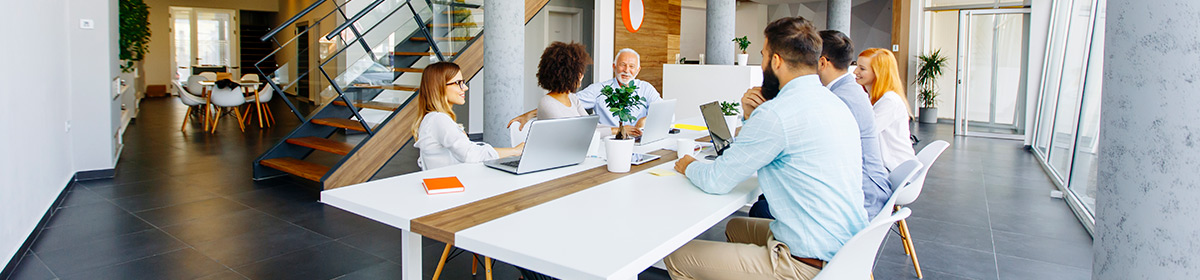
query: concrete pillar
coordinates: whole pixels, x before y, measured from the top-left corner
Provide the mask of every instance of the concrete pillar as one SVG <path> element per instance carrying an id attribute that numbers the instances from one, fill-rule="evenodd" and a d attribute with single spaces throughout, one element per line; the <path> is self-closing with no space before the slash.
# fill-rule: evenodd
<path id="1" fill-rule="evenodd" d="M 851 0 L 827 0 L 827 29 L 840 31 L 848 36 L 851 36 L 852 2 Z"/>
<path id="2" fill-rule="evenodd" d="M 1108 0 L 1106 23 L 1099 152 L 1094 250 L 1093 279 L 1200 279 L 1200 241 L 1200 225 L 1195 217 L 1200 210 L 1200 131 L 1200 113 L 1195 104 L 1200 103 L 1200 90 L 1197 91 L 1194 65 L 1196 46 L 1200 44 L 1200 33 L 1195 32 L 1200 26 L 1200 4 L 1192 0 Z"/>
<path id="3" fill-rule="evenodd" d="M 730 65 L 734 64 L 735 58 L 735 44 L 731 41 L 735 36 L 736 12 L 736 4 L 734 0 L 707 0 L 706 23 L 706 43 L 705 56 L 706 64 L 725 65 Z"/>
<path id="4" fill-rule="evenodd" d="M 473 92 L 473 94 L 484 94 L 484 104 L 474 104 L 483 107 L 484 122 L 483 127 L 484 141 L 498 147 L 511 147 L 507 123 L 514 117 L 522 113 L 523 96 L 524 50 L 525 29 L 524 22 L 524 1 L 498 0 L 486 0 L 484 6 L 488 8 L 484 16 L 487 24 L 484 33 L 484 66 L 488 70 L 484 72 L 484 83 L 486 92 Z"/>

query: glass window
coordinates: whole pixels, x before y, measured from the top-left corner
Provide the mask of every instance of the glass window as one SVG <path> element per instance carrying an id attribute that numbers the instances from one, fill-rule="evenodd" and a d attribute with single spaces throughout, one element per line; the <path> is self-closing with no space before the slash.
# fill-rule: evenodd
<path id="1" fill-rule="evenodd" d="M 1100 112 L 1101 88 L 1103 77 L 1103 56 L 1105 32 L 1105 3 L 1101 0 L 1098 4 L 1094 29 L 1092 33 L 1091 54 L 1088 58 L 1084 83 L 1083 99 L 1080 111 L 1078 129 L 1073 164 L 1068 185 L 1071 192 L 1079 198 L 1085 209 L 1091 212 L 1095 205 L 1098 144 L 1100 121 Z"/>
<path id="2" fill-rule="evenodd" d="M 1069 17 L 1069 30 L 1066 36 L 1066 45 L 1061 77 L 1058 91 L 1059 97 L 1054 123 L 1049 160 L 1051 167 L 1061 176 L 1066 176 L 1070 169 L 1070 162 L 1073 156 L 1073 149 L 1075 142 L 1075 131 L 1078 121 L 1080 96 L 1082 92 L 1082 81 L 1089 52 L 1089 46 L 1091 42 L 1091 15 L 1093 6 L 1091 1 L 1074 1 Z"/>
<path id="3" fill-rule="evenodd" d="M 1072 1 L 1055 1 L 1053 9 L 1053 13 L 1051 17 L 1051 23 L 1045 60 L 1046 66 L 1043 73 L 1043 85 L 1041 90 L 1042 98 L 1039 102 L 1038 122 L 1035 137 L 1035 151 L 1043 156 L 1048 156 L 1054 117 L 1057 107 L 1060 80 L 1062 76 L 1062 67 L 1067 29 L 1067 16 Z"/>

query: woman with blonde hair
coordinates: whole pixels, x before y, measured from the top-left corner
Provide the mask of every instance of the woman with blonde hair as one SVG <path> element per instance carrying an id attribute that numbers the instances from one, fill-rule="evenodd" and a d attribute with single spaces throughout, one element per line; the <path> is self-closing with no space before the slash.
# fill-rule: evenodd
<path id="1" fill-rule="evenodd" d="M 909 108 L 904 91 L 904 84 L 899 77 L 896 59 L 892 52 L 882 48 L 871 48 L 860 53 L 854 73 L 856 77 L 856 82 L 864 87 L 872 104 L 875 117 L 875 126 L 879 136 L 884 166 L 890 171 L 906 160 L 916 159 L 910 138 L 909 120 L 910 120 Z"/>
<path id="2" fill-rule="evenodd" d="M 413 134 L 416 139 L 414 146 L 419 149 L 418 165 L 425 170 L 463 163 L 471 163 L 511 156 L 520 155 L 524 146 L 524 142 L 512 148 L 495 148 L 486 143 L 470 141 L 463 129 L 456 121 L 456 116 L 452 106 L 466 104 L 466 92 L 468 88 L 458 65 L 450 62 L 439 62 L 427 66 L 423 71 L 416 104 L 419 115 L 413 126 Z"/>

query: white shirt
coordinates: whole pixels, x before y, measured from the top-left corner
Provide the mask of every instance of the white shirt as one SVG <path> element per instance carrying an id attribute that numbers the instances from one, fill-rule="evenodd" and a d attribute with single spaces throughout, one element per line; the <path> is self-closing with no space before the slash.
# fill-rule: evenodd
<path id="1" fill-rule="evenodd" d="M 896 92 L 888 91 L 872 106 L 875 116 L 876 130 L 878 130 L 883 160 L 885 166 L 889 171 L 894 169 L 904 162 L 910 159 L 917 159 L 910 140 L 909 115 L 902 99 Z"/>
<path id="2" fill-rule="evenodd" d="M 568 98 L 571 103 L 570 107 L 565 106 L 559 101 L 553 97 L 547 94 L 540 99 L 538 109 L 538 119 L 552 119 L 576 117 L 585 116 L 589 116 L 585 109 L 581 104 L 581 101 L 578 95 L 574 93 L 569 93 Z M 596 131 L 602 136 L 612 135 L 612 130 L 606 125 L 598 123 Z"/>
<path id="3" fill-rule="evenodd" d="M 486 143 L 470 141 L 467 135 L 448 114 L 437 112 L 430 112 L 425 115 L 418 129 L 418 138 L 414 145 L 419 151 L 418 165 L 424 170 L 433 169 L 463 163 L 473 163 L 499 158 L 498 154 L 493 147 Z"/>

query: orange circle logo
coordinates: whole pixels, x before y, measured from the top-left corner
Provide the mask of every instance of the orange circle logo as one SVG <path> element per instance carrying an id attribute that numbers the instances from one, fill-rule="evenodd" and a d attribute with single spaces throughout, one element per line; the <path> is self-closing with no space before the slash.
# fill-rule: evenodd
<path id="1" fill-rule="evenodd" d="M 644 6 L 642 0 L 623 0 L 622 5 L 622 13 L 624 25 L 629 32 L 636 33 L 640 28 L 644 19 Z"/>

